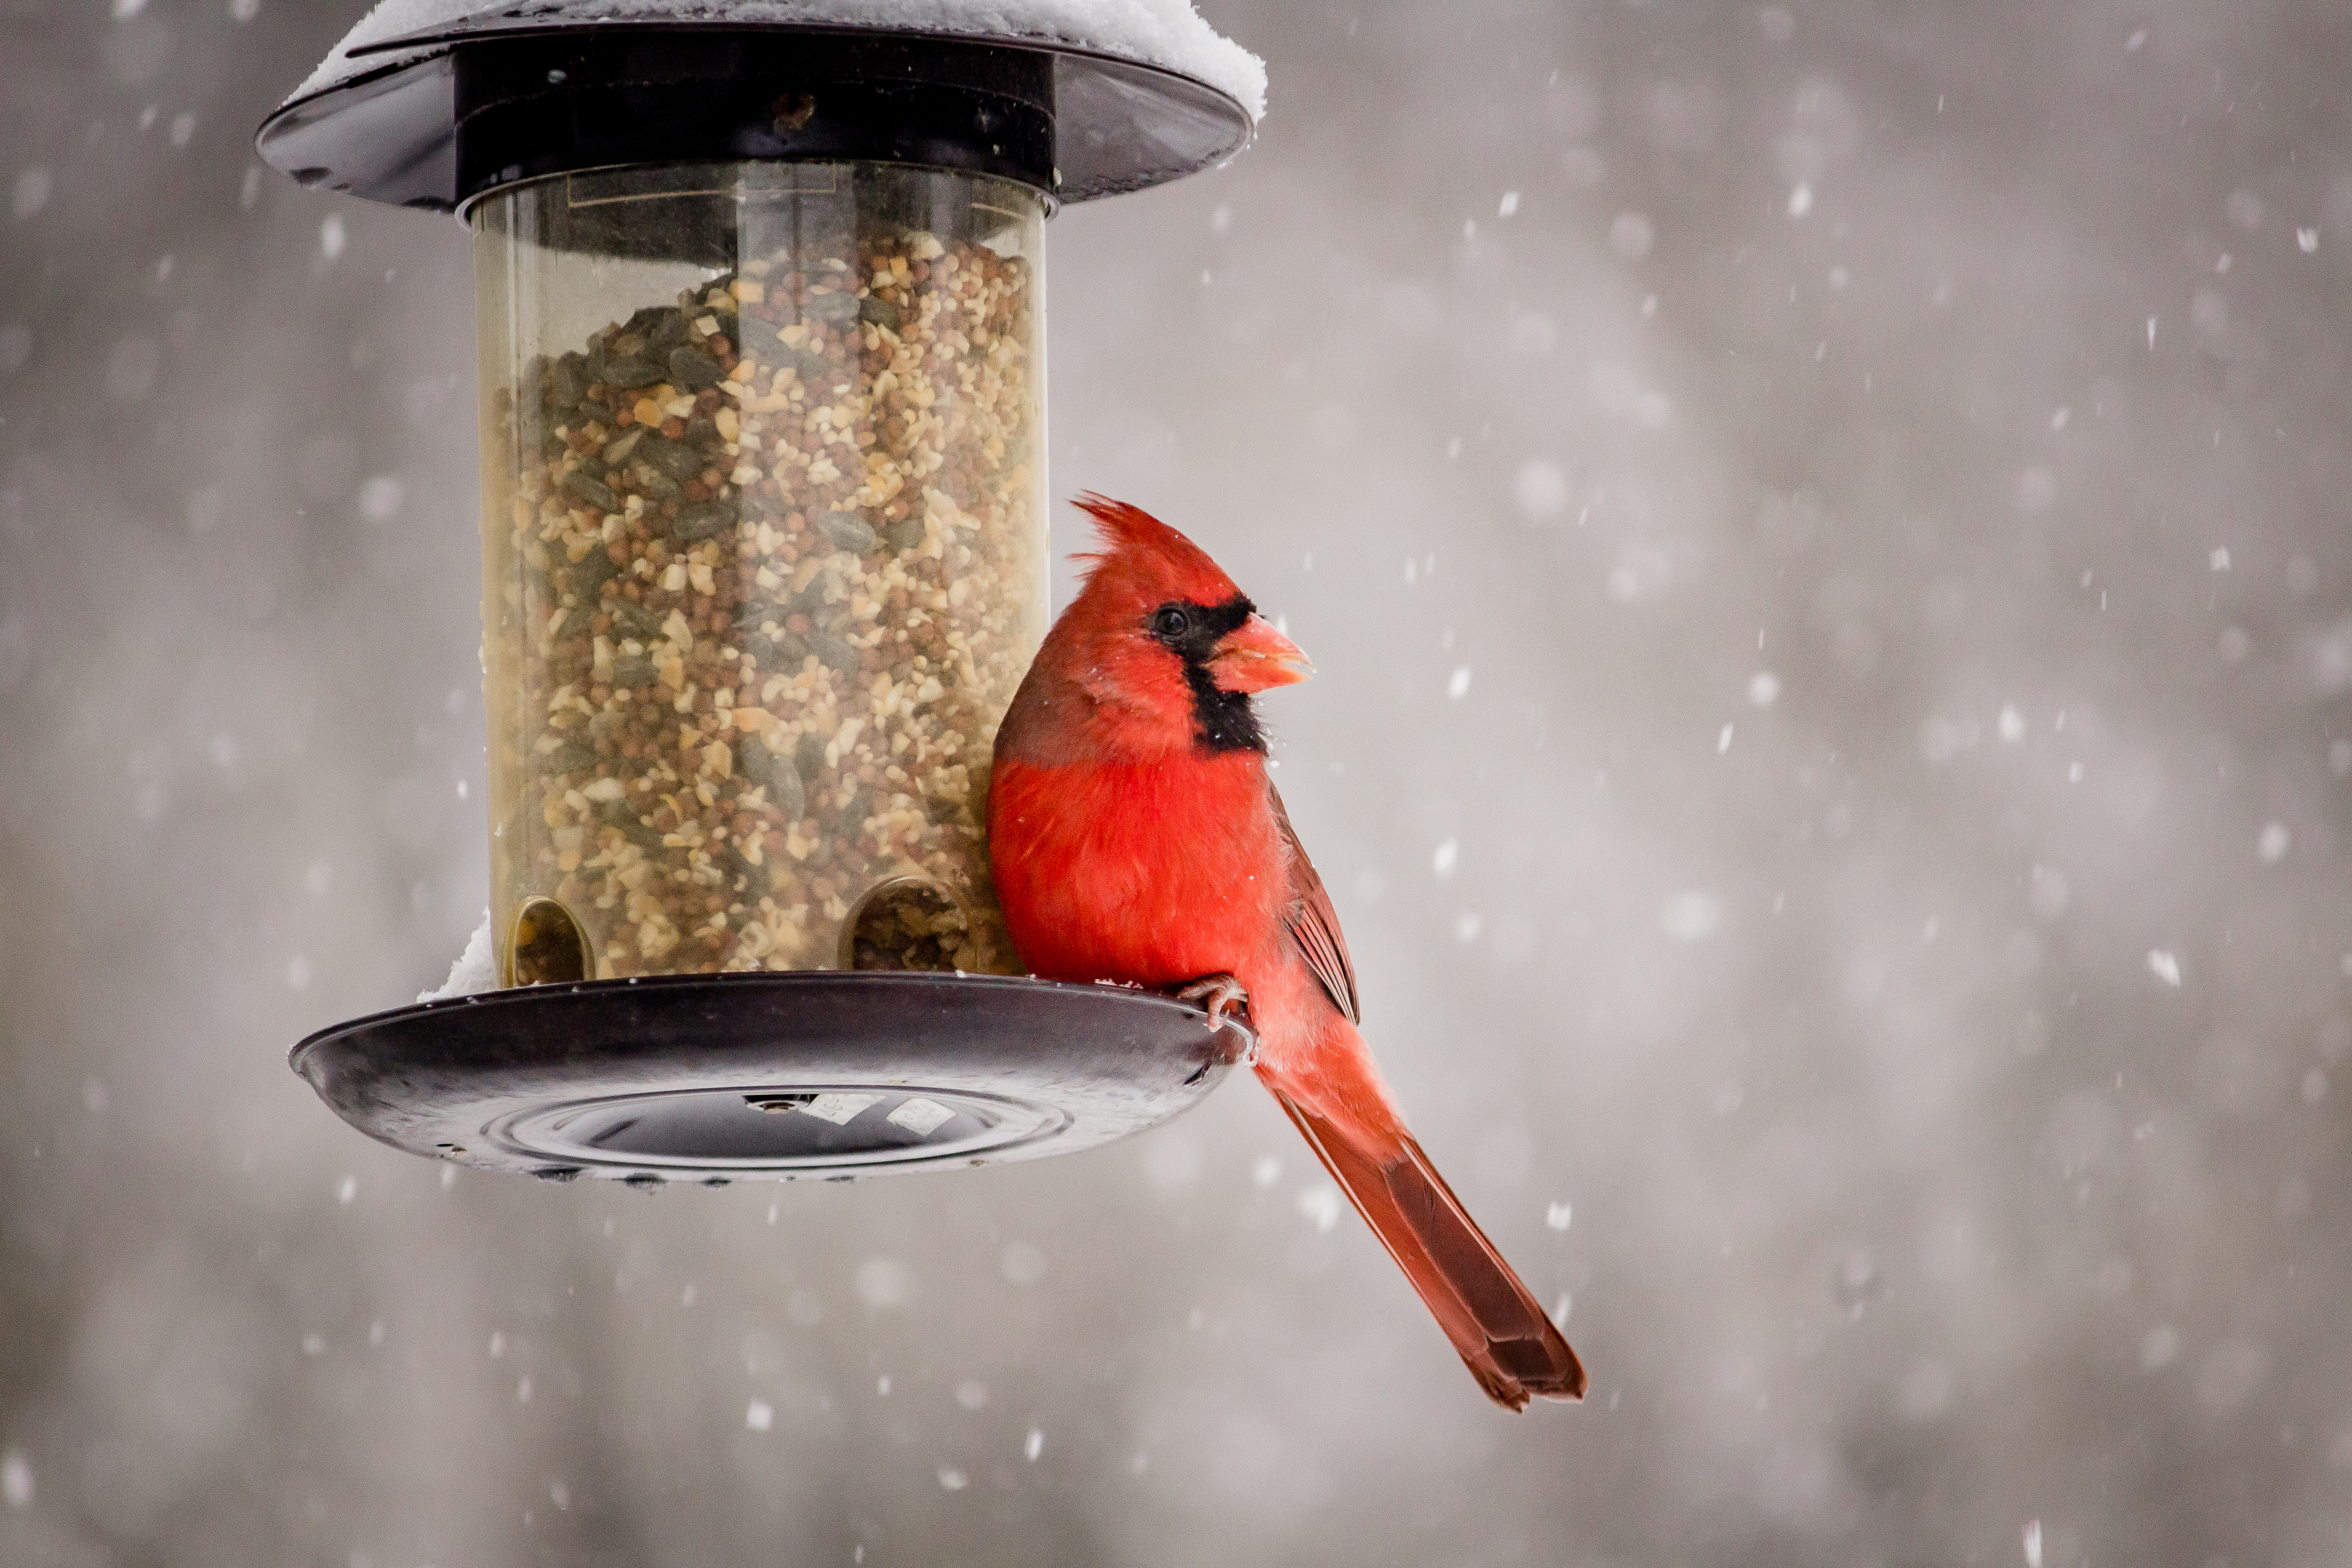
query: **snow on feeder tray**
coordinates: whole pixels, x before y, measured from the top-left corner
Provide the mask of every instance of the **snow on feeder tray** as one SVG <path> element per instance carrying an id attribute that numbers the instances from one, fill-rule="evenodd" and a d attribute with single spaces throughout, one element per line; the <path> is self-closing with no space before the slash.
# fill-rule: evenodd
<path id="1" fill-rule="evenodd" d="M 1178 1113 L 1208 1091 L 1247 1045 L 1241 1030 L 1165 996 L 1022 979 L 991 889 L 982 831 L 992 733 L 1047 626 L 1042 231 L 1059 203 L 1150 186 L 1226 160 L 1248 142 L 1264 84 L 1257 64 L 1175 0 L 1035 0 L 985 8 L 994 32 L 967 32 L 955 7 L 810 0 L 559 0 L 502 7 L 401 0 L 374 11 L 257 135 L 262 157 L 308 184 L 464 216 L 475 238 L 482 417 L 485 655 L 490 770 L 492 989 L 371 1016 L 303 1040 L 291 1063 L 341 1117 L 393 1145 L 488 1169 L 629 1179 L 832 1178 L 1030 1157 L 1094 1145 Z"/>

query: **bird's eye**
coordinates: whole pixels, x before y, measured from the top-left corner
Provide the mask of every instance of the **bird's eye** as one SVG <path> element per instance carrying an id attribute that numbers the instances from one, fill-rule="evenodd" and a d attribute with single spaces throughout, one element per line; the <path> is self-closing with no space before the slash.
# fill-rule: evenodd
<path id="1" fill-rule="evenodd" d="M 1153 630 L 1158 637 L 1166 639 L 1173 639 L 1182 637 L 1190 628 L 1190 618 L 1182 608 L 1175 605 L 1165 605 L 1157 612 L 1153 620 Z"/>

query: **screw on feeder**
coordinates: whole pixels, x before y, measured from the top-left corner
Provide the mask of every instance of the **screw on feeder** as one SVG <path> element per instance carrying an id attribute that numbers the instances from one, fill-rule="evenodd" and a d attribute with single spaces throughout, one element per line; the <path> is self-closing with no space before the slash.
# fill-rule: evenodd
<path id="1" fill-rule="evenodd" d="M 995 7 L 989 33 L 877 26 L 866 5 L 814 4 L 789 25 L 655 2 L 617 19 L 593 0 L 558 0 L 404 32 L 404 10 L 379 6 L 257 134 L 262 158 L 305 185 L 462 217 L 474 235 L 484 343 L 485 671 L 491 749 L 492 903 L 481 991 L 359 1019 L 303 1041 L 292 1063 L 341 1115 L 384 1142 L 445 1161 L 566 1181 L 588 1173 L 654 1191 L 672 1180 L 830 1179 L 1028 1158 L 1087 1146 L 1175 1115 L 1248 1053 L 1180 999 L 1022 978 L 990 889 L 980 823 L 991 738 L 1046 625 L 1042 230 L 1061 205 L 1147 187 L 1225 162 L 1248 143 L 1263 99 L 1263 69 L 1175 0 L 1072 36 L 1052 5 Z"/>

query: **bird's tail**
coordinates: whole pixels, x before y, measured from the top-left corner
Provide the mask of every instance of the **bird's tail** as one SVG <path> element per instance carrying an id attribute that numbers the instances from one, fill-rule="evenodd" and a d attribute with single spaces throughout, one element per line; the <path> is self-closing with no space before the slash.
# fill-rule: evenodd
<path id="1" fill-rule="evenodd" d="M 1499 1405 L 1523 1410 L 1531 1396 L 1580 1401 L 1586 1391 L 1586 1373 L 1562 1335 L 1442 1178 L 1391 1107 L 1360 1038 L 1318 1061 L 1315 1088 L 1278 1079 L 1261 1067 L 1261 1077 L 1340 1186 L 1399 1264 L 1486 1392 Z M 1334 1072 L 1365 1079 L 1361 1085 L 1333 1085 Z"/>

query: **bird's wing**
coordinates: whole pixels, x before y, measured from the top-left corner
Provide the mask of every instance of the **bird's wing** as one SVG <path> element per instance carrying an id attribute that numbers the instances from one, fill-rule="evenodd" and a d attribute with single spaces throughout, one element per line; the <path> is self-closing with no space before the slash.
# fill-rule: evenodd
<path id="1" fill-rule="evenodd" d="M 1288 852 L 1289 899 L 1284 910 L 1285 923 L 1292 939 L 1335 1005 L 1351 1023 L 1361 1024 L 1355 973 L 1333 904 L 1290 822 L 1280 796 L 1269 783 L 1269 797 L 1276 819 Z"/>

